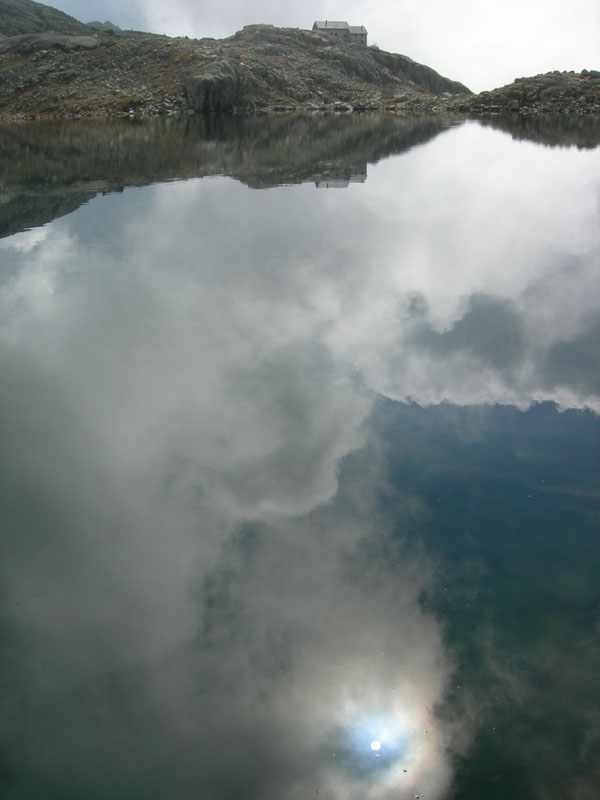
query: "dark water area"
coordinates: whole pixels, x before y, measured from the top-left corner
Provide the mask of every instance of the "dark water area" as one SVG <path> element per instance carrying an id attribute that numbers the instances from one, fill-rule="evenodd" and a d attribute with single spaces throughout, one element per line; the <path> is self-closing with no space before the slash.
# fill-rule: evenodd
<path id="1" fill-rule="evenodd" d="M 299 117 L 48 123 L 0 128 L 0 414 L 1 458 L 0 529 L 0 796 L 5 800 L 274 799 L 447 800 L 597 800 L 600 782 L 600 127 L 597 122 L 500 119 L 479 124 L 451 118 Z"/>

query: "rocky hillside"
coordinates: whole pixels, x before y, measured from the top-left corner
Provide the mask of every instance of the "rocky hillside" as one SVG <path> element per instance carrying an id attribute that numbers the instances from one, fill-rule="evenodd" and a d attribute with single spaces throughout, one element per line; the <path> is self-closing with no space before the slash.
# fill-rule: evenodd
<path id="1" fill-rule="evenodd" d="M 58 10 L 46 5 L 28 0 L 0 0 L 0 35 L 7 36 L 48 32 L 50 31 L 63 34 L 79 34 L 87 32 L 85 25 L 74 18 Z"/>
<path id="2" fill-rule="evenodd" d="M 387 53 L 374 48 L 337 42 L 324 33 L 253 24 L 225 40 L 175 38 L 134 32 L 95 30 L 83 25 L 75 31 L 66 33 L 61 15 L 53 29 L 51 20 L 43 32 L 13 34 L 13 23 L 7 18 L 0 19 L 0 33 L 9 34 L 0 40 L 0 114 L 33 117 L 42 115 L 79 116 L 127 113 L 145 114 L 190 111 L 316 109 L 384 109 L 387 100 L 399 93 L 432 94 L 470 93 L 466 87 L 405 56 Z M 0 0 L 32 15 L 39 4 L 26 0 Z"/>
<path id="3" fill-rule="evenodd" d="M 424 113 L 439 112 L 465 114 L 477 116 L 517 114 L 530 117 L 551 115 L 600 116 L 600 71 L 584 69 L 581 73 L 556 71 L 531 77 L 517 79 L 511 84 L 475 95 L 440 96 L 409 93 L 389 99 L 386 106 L 391 110 Z"/>
<path id="4" fill-rule="evenodd" d="M 483 92 L 468 102 L 470 110 L 479 112 L 494 113 L 516 112 L 528 115 L 538 115 L 547 113 L 572 114 L 580 115 L 587 114 L 600 114 L 600 71 L 584 69 L 581 73 L 556 71 L 532 77 L 516 79 L 512 84 L 487 92 Z"/>
<path id="5" fill-rule="evenodd" d="M 18 118 L 172 114 L 199 111 L 217 111 L 372 110 L 397 112 L 446 113 L 481 116 L 514 113 L 531 116 L 552 114 L 575 115 L 600 115 L 600 71 L 555 72 L 517 80 L 512 84 L 475 96 L 464 86 L 405 56 L 336 41 L 324 33 L 254 24 L 223 40 L 176 38 L 103 27 L 90 27 L 50 7 L 27 0 L 0 0 L 0 118 Z"/>

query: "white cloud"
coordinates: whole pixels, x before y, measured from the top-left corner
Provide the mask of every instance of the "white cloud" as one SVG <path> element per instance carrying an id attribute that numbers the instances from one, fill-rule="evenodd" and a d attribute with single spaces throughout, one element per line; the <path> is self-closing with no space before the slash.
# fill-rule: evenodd
<path id="1" fill-rule="evenodd" d="M 48 235 L 49 228 L 45 227 L 40 227 L 24 231 L 14 235 L 10 240 L 4 239 L 0 240 L 0 249 L 17 251 L 27 253 L 33 250 L 40 245 L 44 243 Z"/>

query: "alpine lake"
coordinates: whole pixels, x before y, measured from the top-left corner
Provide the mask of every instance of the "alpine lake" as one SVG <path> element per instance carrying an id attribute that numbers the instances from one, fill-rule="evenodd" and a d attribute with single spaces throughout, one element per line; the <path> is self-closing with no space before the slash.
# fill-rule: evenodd
<path id="1" fill-rule="evenodd" d="M 600 120 L 494 118 L 483 122 L 443 118 L 316 114 L 296 116 L 33 122 L 0 127 L 0 406 L 1 432 L 0 797 L 13 800 L 599 800 L 600 779 Z"/>

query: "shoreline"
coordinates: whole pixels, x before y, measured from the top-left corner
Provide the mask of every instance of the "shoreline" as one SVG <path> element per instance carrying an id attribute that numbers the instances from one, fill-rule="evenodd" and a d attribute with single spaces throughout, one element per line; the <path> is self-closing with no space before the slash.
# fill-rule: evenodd
<path id="1" fill-rule="evenodd" d="M 175 119 L 180 120 L 186 117 L 216 117 L 222 115 L 229 115 L 233 117 L 257 117 L 275 115 L 353 116 L 370 115 L 405 117 L 426 116 L 451 116 L 457 120 L 493 121 L 509 117 L 518 117 L 525 121 L 549 119 L 580 121 L 600 120 L 600 109 L 586 112 L 556 109 L 548 106 L 542 110 L 520 109 L 481 110 L 458 108 L 454 105 L 437 105 L 426 102 L 419 102 L 397 109 L 366 108 L 354 109 L 341 109 L 333 107 L 316 108 L 311 106 L 263 107 L 255 109 L 234 109 L 223 111 L 202 111 L 184 110 L 164 112 L 160 111 L 142 113 L 104 110 L 81 112 L 0 112 L 0 124 L 20 124 L 32 122 L 99 120 L 130 120 L 138 122 L 160 119 Z"/>

